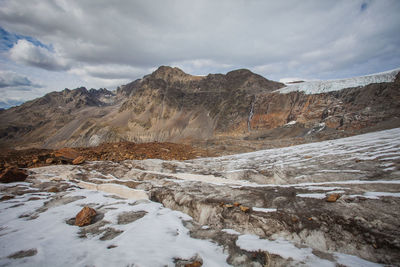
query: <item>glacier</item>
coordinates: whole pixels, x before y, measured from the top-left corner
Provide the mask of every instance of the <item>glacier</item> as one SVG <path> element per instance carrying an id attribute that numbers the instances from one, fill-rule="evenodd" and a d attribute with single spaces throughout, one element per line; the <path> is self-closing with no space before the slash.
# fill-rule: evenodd
<path id="1" fill-rule="evenodd" d="M 338 91 L 346 88 L 366 86 L 366 85 L 374 83 L 391 82 L 395 81 L 396 75 L 400 72 L 400 68 L 389 71 L 362 76 L 343 79 L 332 80 L 328 80 L 308 81 L 300 83 L 292 84 L 286 84 L 286 87 L 279 89 L 273 92 L 285 93 L 284 94 L 297 91 L 302 92 L 306 94 L 317 94 L 329 92 L 334 91 Z"/>

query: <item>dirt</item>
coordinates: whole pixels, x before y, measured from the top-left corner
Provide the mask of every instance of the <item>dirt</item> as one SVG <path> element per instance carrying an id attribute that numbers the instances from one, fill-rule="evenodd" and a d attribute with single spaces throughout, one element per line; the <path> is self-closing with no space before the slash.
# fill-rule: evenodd
<path id="1" fill-rule="evenodd" d="M 82 157 L 88 161 L 107 161 L 120 162 L 126 160 L 160 159 L 167 160 L 185 160 L 197 158 L 197 157 L 212 156 L 212 154 L 202 149 L 193 147 L 185 144 L 165 143 L 160 143 L 156 142 L 139 144 L 131 142 L 120 142 L 118 143 L 108 143 L 93 147 L 64 148 L 59 150 L 45 149 L 24 149 L 22 150 L 8 149 L 0 151 L 0 172 L 9 167 L 13 166 L 21 168 L 30 168 L 54 165 L 67 164 L 71 164 L 75 158 Z"/>

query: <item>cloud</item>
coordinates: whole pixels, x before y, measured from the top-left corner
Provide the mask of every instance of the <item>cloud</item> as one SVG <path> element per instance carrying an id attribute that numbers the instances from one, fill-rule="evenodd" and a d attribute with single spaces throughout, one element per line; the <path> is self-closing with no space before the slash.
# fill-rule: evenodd
<path id="1" fill-rule="evenodd" d="M 34 84 L 31 80 L 26 77 L 16 73 L 8 71 L 0 71 L 0 89 L 5 88 L 11 88 L 24 91 L 29 90 L 33 87 L 37 87 L 35 88 L 41 87 L 40 85 L 36 84 Z"/>
<path id="2" fill-rule="evenodd" d="M 89 65 L 71 70 L 71 72 L 77 74 L 81 76 L 90 76 L 99 78 L 110 79 L 132 79 L 138 76 L 148 74 L 151 69 L 146 69 L 133 67 L 128 65 L 108 64 L 104 64 L 102 65 Z"/>
<path id="3" fill-rule="evenodd" d="M 25 64 L 31 66 L 37 67 L 52 71 L 56 71 L 67 70 L 69 67 L 66 60 L 61 57 L 55 53 L 50 51 L 46 48 L 39 46 L 34 45 L 34 44 L 24 39 L 21 39 L 10 49 L 9 54 L 11 59 L 19 63 Z"/>
<path id="4" fill-rule="evenodd" d="M 28 77 L 22 75 L 11 71 L 0 71 L 0 108 L 8 108 L 17 105 L 21 104 L 27 100 L 31 99 L 40 94 L 43 87 L 42 85 L 34 82 Z"/>
<path id="5" fill-rule="evenodd" d="M 248 68 L 274 80 L 286 77 L 338 78 L 371 73 L 400 67 L 400 36 L 398 32 L 400 25 L 400 1 L 388 0 L 321 1 L 317 0 L 303 1 L 288 0 L 282 1 L 211 0 L 195 1 L 168 0 L 158 1 L 120 0 L 114 1 L 44 0 L 3 0 L 0 6 L 0 24 L 8 31 L 31 37 L 53 48 L 42 47 L 25 40 L 19 40 L 10 51 L 11 59 L 22 64 L 57 71 L 68 70 L 86 81 L 97 85 L 103 81 L 108 84 L 140 77 L 145 70 L 150 70 L 160 65 L 172 65 L 180 67 L 186 72 L 196 74 L 207 74 L 211 72 L 224 72 L 237 68 Z"/>

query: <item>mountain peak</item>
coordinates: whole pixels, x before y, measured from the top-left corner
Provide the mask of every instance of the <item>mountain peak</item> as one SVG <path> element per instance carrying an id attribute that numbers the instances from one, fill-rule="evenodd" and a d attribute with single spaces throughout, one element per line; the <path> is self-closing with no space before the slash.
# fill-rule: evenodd
<path id="1" fill-rule="evenodd" d="M 145 78 L 150 77 L 154 79 L 161 79 L 168 82 L 179 82 L 198 79 L 199 78 L 198 76 L 194 76 L 186 73 L 180 69 L 176 67 L 164 66 L 160 66 L 158 69 L 151 74 L 147 76 L 145 76 Z"/>

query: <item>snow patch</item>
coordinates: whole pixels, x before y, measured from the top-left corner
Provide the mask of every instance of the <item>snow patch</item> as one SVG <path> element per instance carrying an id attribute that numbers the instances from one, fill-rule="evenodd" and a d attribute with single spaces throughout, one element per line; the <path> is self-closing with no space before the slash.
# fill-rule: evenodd
<path id="1" fill-rule="evenodd" d="M 275 208 L 263 208 L 253 207 L 252 209 L 254 210 L 252 211 L 266 212 L 264 213 L 275 212 L 278 210 Z"/>
<path id="2" fill-rule="evenodd" d="M 242 234 L 232 229 L 223 229 L 220 231 L 222 231 L 229 234 L 234 235 L 240 235 Z"/>
<path id="3" fill-rule="evenodd" d="M 324 199 L 326 196 L 325 194 L 319 193 L 311 193 L 307 194 L 298 194 L 295 196 L 299 197 L 310 198 L 320 199 Z"/>
<path id="4" fill-rule="evenodd" d="M 306 266 L 337 266 L 337 263 L 347 266 L 358 267 L 364 266 L 369 267 L 382 266 L 382 265 L 364 260 L 356 256 L 339 253 L 332 253 L 336 263 L 325 259 L 322 259 L 313 254 L 313 250 L 310 248 L 299 248 L 292 243 L 281 238 L 274 240 L 261 239 L 255 235 L 240 235 L 235 243 L 242 249 L 248 251 L 266 251 L 271 254 L 278 255 L 285 259 L 289 259 L 290 258 L 296 262 L 295 265 Z"/>

